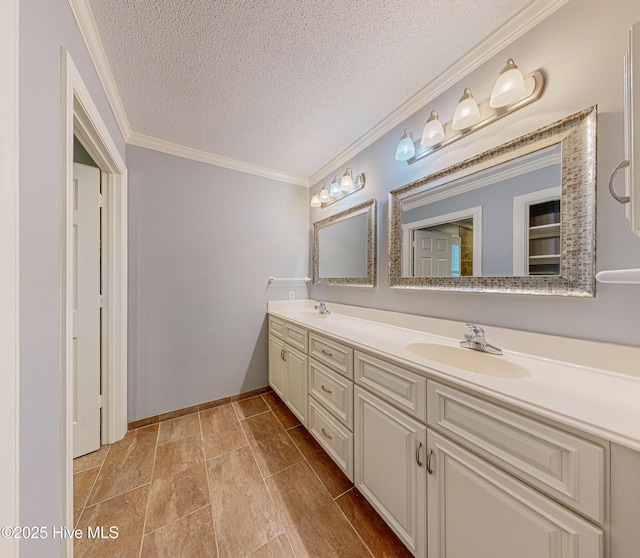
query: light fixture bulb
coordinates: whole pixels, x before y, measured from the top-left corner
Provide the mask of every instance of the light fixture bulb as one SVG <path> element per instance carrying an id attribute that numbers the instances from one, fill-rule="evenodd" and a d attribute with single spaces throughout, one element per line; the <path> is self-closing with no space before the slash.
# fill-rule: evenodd
<path id="1" fill-rule="evenodd" d="M 346 192 L 352 190 L 354 185 L 353 181 L 352 168 L 347 168 L 341 180 L 340 185 L 341 191 Z"/>
<path id="2" fill-rule="evenodd" d="M 398 161 L 406 161 L 411 158 L 415 155 L 415 147 L 412 136 L 411 130 L 407 128 L 404 132 L 403 136 L 399 142 L 396 149 L 395 158 Z"/>
<path id="3" fill-rule="evenodd" d="M 321 205 L 321 203 L 319 195 L 317 193 L 315 194 L 312 195 L 310 205 L 312 207 L 320 207 Z"/>
<path id="4" fill-rule="evenodd" d="M 452 130 L 464 130 L 476 124 L 480 119 L 479 107 L 472 94 L 470 88 L 465 88 L 464 93 L 455 109 L 452 121 Z"/>
<path id="5" fill-rule="evenodd" d="M 491 95 L 489 105 L 492 108 L 500 108 L 509 105 L 523 97 L 525 93 L 525 85 L 524 78 L 521 72 L 515 64 L 514 60 L 510 58 L 501 72 L 494 85 Z"/>
<path id="6" fill-rule="evenodd" d="M 340 182 L 337 176 L 335 176 L 330 186 L 329 193 L 330 197 L 335 198 L 341 196 L 342 192 L 340 186 Z"/>
<path id="7" fill-rule="evenodd" d="M 321 190 L 319 196 L 320 202 L 325 203 L 330 200 L 330 195 L 328 190 L 325 185 Z"/>
<path id="8" fill-rule="evenodd" d="M 444 128 L 438 117 L 437 111 L 432 111 L 430 116 L 426 123 L 422 136 L 421 141 L 422 146 L 427 147 L 436 145 L 444 139 L 445 135 Z"/>

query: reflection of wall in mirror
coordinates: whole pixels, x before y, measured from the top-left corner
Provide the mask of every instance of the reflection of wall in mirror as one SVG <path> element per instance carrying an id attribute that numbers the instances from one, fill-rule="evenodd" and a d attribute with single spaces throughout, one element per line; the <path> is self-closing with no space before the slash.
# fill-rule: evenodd
<path id="1" fill-rule="evenodd" d="M 319 229 L 318 234 L 319 278 L 367 278 L 367 269 L 368 213 L 365 212 L 348 218 Z"/>
<path id="2" fill-rule="evenodd" d="M 482 205 L 483 218 L 482 243 L 482 276 L 513 276 L 513 197 L 558 185 L 561 179 L 560 164 L 554 164 L 498 182 L 404 211 L 402 217 L 402 223 L 406 224 Z M 468 252 L 466 268 L 461 271 L 465 276 L 473 256 L 472 245 L 462 250 L 462 257 Z"/>

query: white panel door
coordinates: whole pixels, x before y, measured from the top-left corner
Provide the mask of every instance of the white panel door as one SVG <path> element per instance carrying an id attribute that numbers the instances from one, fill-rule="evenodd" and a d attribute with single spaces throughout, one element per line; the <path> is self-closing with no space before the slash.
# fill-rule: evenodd
<path id="1" fill-rule="evenodd" d="M 428 476 L 429 503 L 428 516 L 428 556 L 432 558 L 604 558 L 604 536 L 602 530 L 557 503 L 535 491 L 448 439 L 430 430 L 428 436 L 429 451 L 434 453 L 430 463 L 433 473 Z"/>
<path id="2" fill-rule="evenodd" d="M 451 246 L 453 237 L 447 234 L 421 230 L 416 230 L 414 233 L 414 243 L 413 247 L 414 255 L 414 277 L 444 277 L 451 276 L 451 263 L 452 255 Z"/>
<path id="3" fill-rule="evenodd" d="M 74 374 L 73 397 L 73 453 L 75 457 L 97 450 L 100 445 L 100 209 L 99 204 L 100 182 L 100 169 L 93 167 L 74 163 L 74 215 L 73 256 L 74 263 L 73 300 L 73 358 Z"/>

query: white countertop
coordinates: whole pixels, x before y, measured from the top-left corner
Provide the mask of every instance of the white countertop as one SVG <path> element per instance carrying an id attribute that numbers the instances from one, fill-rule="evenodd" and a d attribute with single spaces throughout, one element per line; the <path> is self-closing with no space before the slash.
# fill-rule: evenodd
<path id="1" fill-rule="evenodd" d="M 502 356 L 483 357 L 501 359 L 524 368 L 531 374 L 525 377 L 509 378 L 483 375 L 437 362 L 410 352 L 405 346 L 414 343 L 432 343 L 457 347 L 465 330 L 464 324 L 406 315 L 406 324 L 430 331 L 402 327 L 404 315 L 374 310 L 370 312 L 372 320 L 348 314 L 366 315 L 368 310 L 326 303 L 332 314 L 322 318 L 313 310 L 311 301 L 279 302 L 269 302 L 268 313 L 301 325 L 310 330 L 331 336 L 355 347 L 402 364 L 435 379 L 442 379 L 603 438 L 640 452 L 640 348 L 531 334 L 495 328 L 502 345 L 492 338 L 490 328 L 485 328 L 488 342 L 498 345 L 505 351 Z M 534 347 L 541 346 L 541 338 L 549 348 L 545 357 L 521 351 L 523 345 Z M 576 362 L 566 359 L 549 358 L 548 354 L 562 354 L 562 346 L 571 348 L 576 354 Z M 598 356 L 590 360 L 597 363 L 598 368 L 581 363 L 590 352 Z M 458 338 L 438 334 L 442 331 L 451 334 L 453 330 L 461 332 Z M 602 366 L 603 361 L 612 363 L 611 367 Z M 383 322 L 392 320 L 396 325 Z"/>

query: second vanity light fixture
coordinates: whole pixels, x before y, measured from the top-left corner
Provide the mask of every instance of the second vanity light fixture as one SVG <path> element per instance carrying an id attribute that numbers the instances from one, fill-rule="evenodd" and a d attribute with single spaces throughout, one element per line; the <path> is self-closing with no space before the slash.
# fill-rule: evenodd
<path id="1" fill-rule="evenodd" d="M 474 98 L 470 88 L 466 88 L 456 107 L 451 121 L 443 125 L 440 121 L 436 111 L 431 111 L 419 142 L 414 142 L 410 128 L 406 129 L 396 149 L 395 159 L 412 164 L 433 152 L 531 103 L 541 96 L 544 85 L 544 78 L 541 72 L 535 71 L 524 77 L 511 57 L 501 72 L 493 87 L 490 98 L 478 103 Z"/>
<path id="2" fill-rule="evenodd" d="M 365 183 L 364 172 L 354 177 L 353 172 L 351 168 L 347 168 L 342 177 L 335 176 L 329 187 L 325 184 L 319 193 L 314 193 L 311 199 L 310 207 L 325 207 L 363 188 Z"/>

